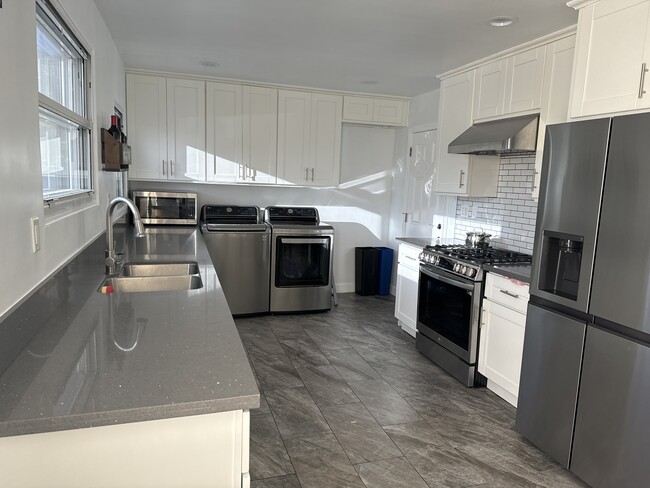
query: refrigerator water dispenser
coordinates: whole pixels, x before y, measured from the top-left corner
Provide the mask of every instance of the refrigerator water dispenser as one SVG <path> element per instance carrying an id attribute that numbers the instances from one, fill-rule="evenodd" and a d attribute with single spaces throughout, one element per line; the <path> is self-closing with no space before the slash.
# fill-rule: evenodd
<path id="1" fill-rule="evenodd" d="M 541 261 L 541 269 L 538 286 L 540 290 L 572 300 L 577 300 L 578 294 L 584 237 L 548 231 L 544 231 Z"/>

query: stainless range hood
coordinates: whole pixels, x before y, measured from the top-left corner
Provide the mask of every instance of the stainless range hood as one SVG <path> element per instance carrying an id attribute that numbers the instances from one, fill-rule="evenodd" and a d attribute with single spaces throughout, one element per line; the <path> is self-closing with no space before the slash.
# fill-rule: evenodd
<path id="1" fill-rule="evenodd" d="M 490 121 L 475 124 L 448 145 L 448 153 L 459 154 L 496 155 L 527 155 L 535 153 L 536 149 L 539 115 L 533 114 Z"/>

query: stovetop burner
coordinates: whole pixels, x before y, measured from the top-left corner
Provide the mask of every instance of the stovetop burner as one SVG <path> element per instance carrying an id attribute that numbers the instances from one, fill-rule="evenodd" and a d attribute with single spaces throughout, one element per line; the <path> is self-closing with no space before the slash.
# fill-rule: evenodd
<path id="1" fill-rule="evenodd" d="M 474 281 L 481 281 L 483 276 L 482 265 L 491 264 L 507 264 L 528 263 L 532 262 L 532 256 L 527 254 L 508 250 L 489 247 L 485 248 L 473 248 L 463 245 L 436 245 L 426 247 L 420 255 L 420 261 L 425 265 L 441 269 Z"/>
<path id="2" fill-rule="evenodd" d="M 426 250 L 439 253 L 456 258 L 460 260 L 483 264 L 527 263 L 532 261 L 532 256 L 526 254 L 508 250 L 489 247 L 485 248 L 472 248 L 462 245 L 438 245 L 434 246 L 426 246 Z"/>

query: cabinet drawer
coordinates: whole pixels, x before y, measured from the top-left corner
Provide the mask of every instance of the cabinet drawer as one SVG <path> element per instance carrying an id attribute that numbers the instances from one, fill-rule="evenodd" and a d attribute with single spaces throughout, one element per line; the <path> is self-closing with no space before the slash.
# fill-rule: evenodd
<path id="1" fill-rule="evenodd" d="M 485 297 L 496 303 L 500 304 L 513 309 L 521 313 L 525 314 L 527 309 L 527 305 L 529 298 L 529 288 L 528 284 L 522 284 L 516 280 L 511 279 L 491 272 L 488 272 L 486 281 Z"/>
<path id="2" fill-rule="evenodd" d="M 398 254 L 398 263 L 404 266 L 414 269 L 419 269 L 419 255 L 423 248 L 414 247 L 406 244 L 400 244 Z"/>

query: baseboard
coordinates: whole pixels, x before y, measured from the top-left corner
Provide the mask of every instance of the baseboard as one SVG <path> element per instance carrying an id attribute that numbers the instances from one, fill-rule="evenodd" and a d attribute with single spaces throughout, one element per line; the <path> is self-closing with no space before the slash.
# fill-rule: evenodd
<path id="1" fill-rule="evenodd" d="M 355 292 L 355 284 L 353 283 L 336 283 L 336 289 L 337 293 L 351 293 Z"/>

